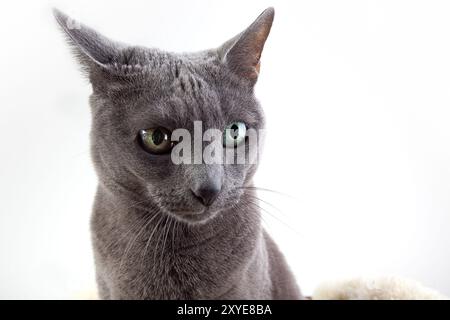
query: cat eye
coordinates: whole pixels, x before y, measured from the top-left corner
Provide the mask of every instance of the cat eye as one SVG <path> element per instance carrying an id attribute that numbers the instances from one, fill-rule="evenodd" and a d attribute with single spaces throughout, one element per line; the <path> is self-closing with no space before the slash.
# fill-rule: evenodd
<path id="1" fill-rule="evenodd" d="M 223 143 L 224 147 L 229 148 L 235 148 L 242 144 L 246 139 L 246 134 L 247 128 L 245 123 L 241 122 L 233 122 L 226 127 L 224 131 L 223 138 Z"/>
<path id="2" fill-rule="evenodd" d="M 163 127 L 154 128 L 142 130 L 139 131 L 139 136 L 142 148 L 147 151 L 154 154 L 162 154 L 169 153 L 173 147 L 173 143 L 171 141 L 171 132 L 167 129 Z"/>

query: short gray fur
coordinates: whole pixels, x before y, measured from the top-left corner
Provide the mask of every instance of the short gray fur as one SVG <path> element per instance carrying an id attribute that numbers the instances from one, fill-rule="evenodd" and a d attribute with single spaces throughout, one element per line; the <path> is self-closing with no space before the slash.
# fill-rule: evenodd
<path id="1" fill-rule="evenodd" d="M 141 148 L 137 140 L 138 130 L 160 126 L 170 129 L 185 128 L 192 132 L 195 119 L 203 121 L 203 128 L 224 128 L 231 122 L 239 120 L 256 129 L 264 128 L 264 116 L 253 90 L 259 71 L 259 59 L 271 27 L 274 15 L 274 8 L 268 8 L 247 29 L 218 48 L 195 53 L 180 54 L 122 44 L 108 39 L 90 28 L 78 23 L 56 9 L 55 16 L 93 88 L 90 100 L 92 114 L 91 153 L 99 181 L 91 223 L 98 286 L 101 299 L 302 299 L 301 293 L 294 278 L 277 246 L 261 226 L 260 213 L 252 181 L 256 168 L 256 164 L 234 165 L 203 164 L 175 165 L 170 160 L 170 155 L 155 155 L 147 153 Z M 216 200 L 209 206 L 203 205 L 193 194 L 192 190 L 212 183 L 220 183 L 221 189 Z"/>

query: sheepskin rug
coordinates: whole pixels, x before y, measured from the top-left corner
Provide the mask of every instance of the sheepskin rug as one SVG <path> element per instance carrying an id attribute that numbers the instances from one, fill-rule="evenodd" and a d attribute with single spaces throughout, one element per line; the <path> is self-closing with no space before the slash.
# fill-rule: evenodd
<path id="1" fill-rule="evenodd" d="M 385 277 L 381 278 L 358 278 L 324 283 L 317 288 L 312 296 L 313 300 L 448 300 L 448 298 L 436 291 L 425 287 L 416 281 L 394 277 Z"/>

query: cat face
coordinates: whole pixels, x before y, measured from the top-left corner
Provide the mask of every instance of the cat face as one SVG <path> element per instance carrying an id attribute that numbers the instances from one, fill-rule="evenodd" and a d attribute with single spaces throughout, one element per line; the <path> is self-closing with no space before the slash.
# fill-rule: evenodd
<path id="1" fill-rule="evenodd" d="M 248 139 L 239 135 L 247 131 L 259 132 L 264 126 L 263 113 L 252 91 L 259 72 L 259 60 L 273 20 L 274 12 L 270 7 L 261 14 L 255 22 L 243 32 L 216 49 L 190 54 L 175 54 L 147 48 L 126 46 L 112 41 L 100 35 L 95 31 L 72 20 L 60 12 L 54 12 L 58 22 L 68 36 L 69 41 L 92 84 L 91 108 L 93 117 L 91 136 L 93 158 L 100 182 L 112 190 L 125 190 L 139 195 L 144 202 L 147 198 L 162 211 L 183 221 L 193 223 L 206 221 L 222 211 L 236 206 L 245 188 L 250 184 L 257 164 L 249 161 L 238 163 L 225 161 L 226 155 L 237 153 L 237 144 L 229 143 L 228 129 L 233 128 L 231 139 L 240 139 L 239 145 L 248 154 L 246 159 L 257 158 L 258 148 L 250 148 Z M 207 163 L 201 159 L 204 151 L 211 142 L 203 135 L 209 128 L 221 133 L 219 145 L 224 151 L 220 157 L 223 161 Z M 177 145 L 182 142 L 189 147 L 182 151 L 184 160 L 193 160 L 179 163 L 173 162 L 173 152 Z M 186 137 L 178 141 L 172 141 L 173 133 L 180 130 L 190 136 L 191 141 L 186 141 Z M 263 136 L 258 134 L 258 147 Z M 200 161 L 195 161 L 200 154 Z"/>

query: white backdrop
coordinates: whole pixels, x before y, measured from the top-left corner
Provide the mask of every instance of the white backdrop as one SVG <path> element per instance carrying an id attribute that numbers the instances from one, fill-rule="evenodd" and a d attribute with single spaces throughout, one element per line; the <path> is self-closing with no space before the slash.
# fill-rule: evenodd
<path id="1" fill-rule="evenodd" d="M 0 93 L 0 298 L 73 298 L 93 288 L 94 278 L 88 224 L 96 180 L 89 158 L 88 136 L 90 117 L 87 99 L 90 92 L 89 84 L 82 78 L 51 16 L 51 7 L 55 6 L 117 40 L 175 51 L 192 51 L 216 46 L 242 30 L 268 5 L 276 8 L 275 22 L 264 52 L 260 79 L 256 90 L 268 117 L 268 137 L 263 161 L 256 179 L 258 186 L 277 190 L 290 196 L 261 192 L 260 197 L 274 206 L 264 204 L 266 223 L 287 257 L 305 293 L 309 293 L 323 280 L 360 275 L 400 275 L 418 280 L 445 293 L 450 294 L 450 89 L 450 3 L 446 1 L 360 1 L 180 1 L 41 1 L 4 2 L 0 9 L 1 68 Z"/>

